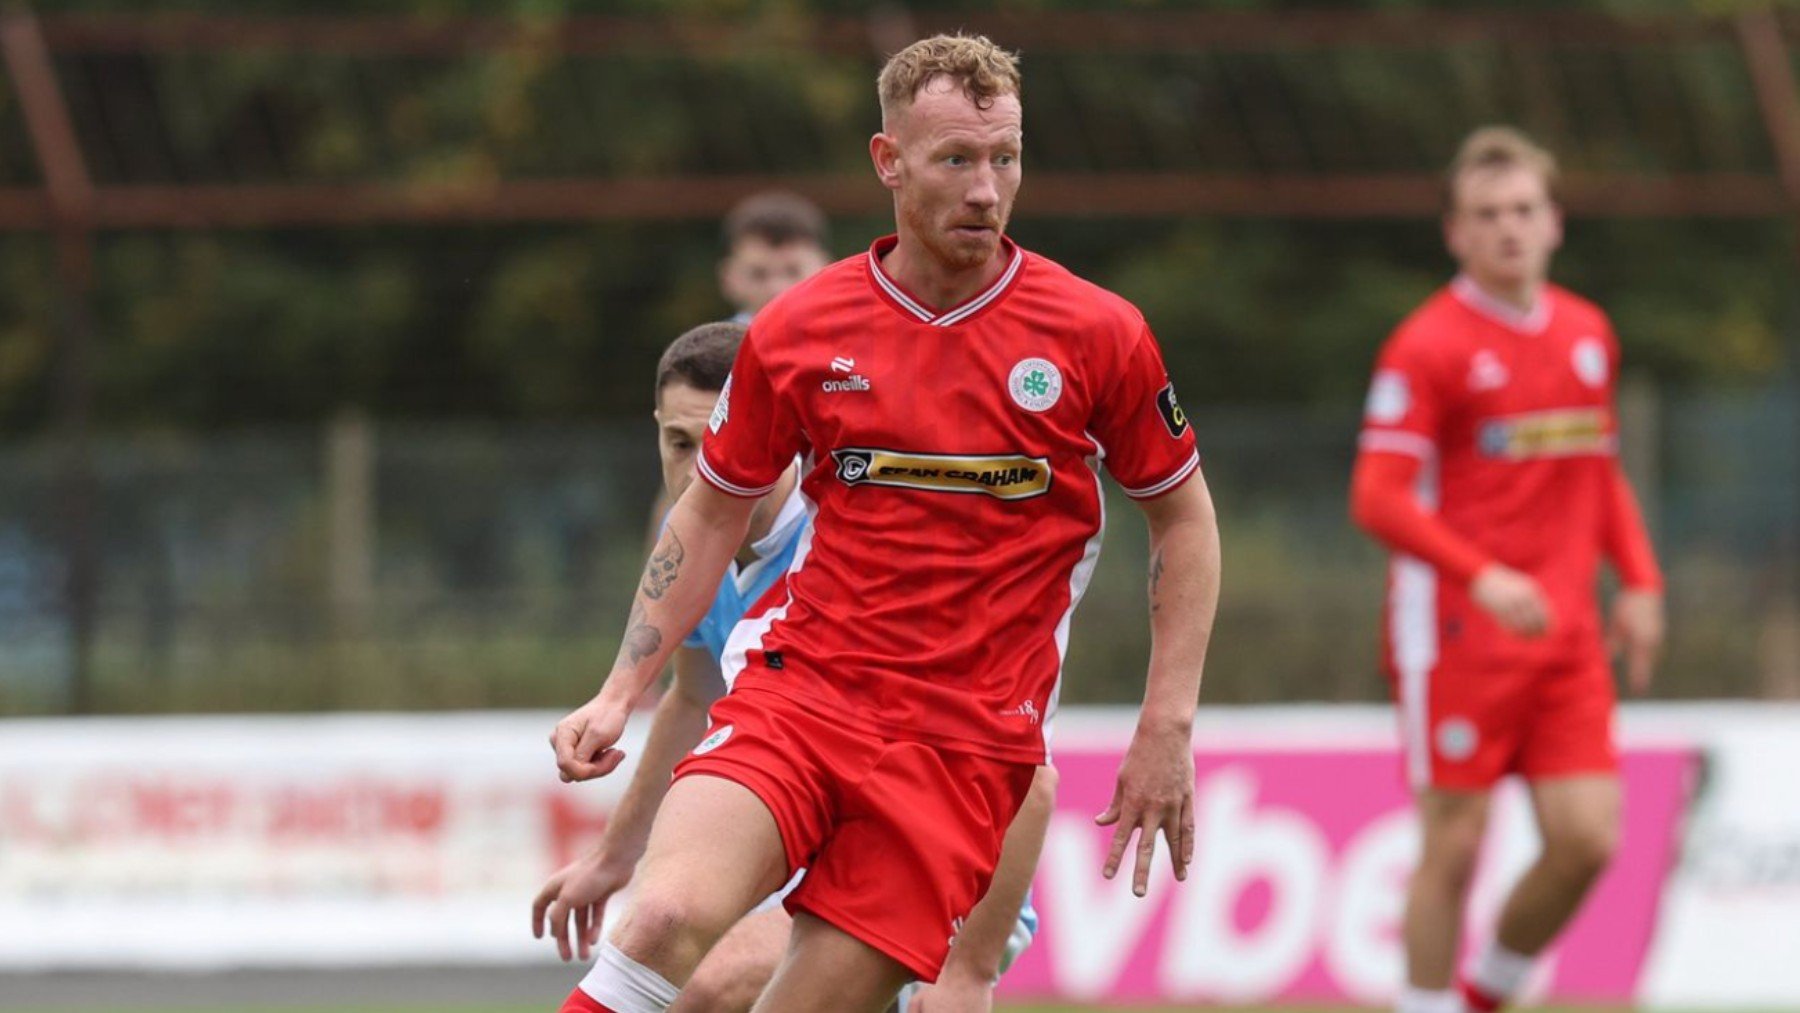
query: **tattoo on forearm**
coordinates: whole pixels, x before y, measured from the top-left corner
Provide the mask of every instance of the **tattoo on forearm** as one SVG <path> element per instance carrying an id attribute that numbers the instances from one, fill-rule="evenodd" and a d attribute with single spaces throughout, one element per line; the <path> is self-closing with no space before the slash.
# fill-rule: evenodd
<path id="1" fill-rule="evenodd" d="M 1154 553 L 1150 564 L 1149 577 L 1149 588 L 1150 610 L 1152 615 L 1156 614 L 1160 607 L 1159 590 L 1161 578 L 1164 572 L 1163 552 L 1159 549 Z"/>
<path id="2" fill-rule="evenodd" d="M 645 619 L 643 602 L 635 602 L 628 620 L 628 628 L 624 636 L 621 652 L 631 665 L 636 665 L 657 653 L 662 643 L 662 632 Z"/>
<path id="3" fill-rule="evenodd" d="M 685 557 L 685 549 L 678 536 L 673 530 L 666 530 L 664 539 L 658 543 L 645 568 L 641 589 L 646 598 L 653 600 L 661 599 L 678 575 Z"/>

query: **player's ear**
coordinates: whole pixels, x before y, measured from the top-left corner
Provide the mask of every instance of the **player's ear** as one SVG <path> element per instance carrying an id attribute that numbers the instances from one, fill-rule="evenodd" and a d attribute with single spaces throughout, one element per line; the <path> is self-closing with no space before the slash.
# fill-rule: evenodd
<path id="1" fill-rule="evenodd" d="M 1452 257 L 1460 262 L 1463 258 L 1463 253 L 1460 246 L 1455 209 L 1445 210 L 1441 220 L 1442 235 L 1445 247 Z"/>
<path id="2" fill-rule="evenodd" d="M 870 153 L 878 178 L 888 189 L 898 189 L 900 184 L 899 175 L 899 147 L 896 138 L 886 133 L 877 133 L 870 140 Z"/>

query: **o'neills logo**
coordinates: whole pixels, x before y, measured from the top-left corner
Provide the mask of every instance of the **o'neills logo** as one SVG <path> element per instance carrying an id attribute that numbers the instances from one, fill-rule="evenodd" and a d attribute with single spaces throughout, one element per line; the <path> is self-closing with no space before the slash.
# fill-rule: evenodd
<path id="1" fill-rule="evenodd" d="M 821 382 L 821 389 L 827 393 L 866 392 L 872 389 L 870 381 L 859 373 L 840 380 L 825 380 Z"/>
<path id="2" fill-rule="evenodd" d="M 1020 500 L 1042 495 L 1051 487 L 1051 470 L 1047 459 L 1017 455 L 945 455 L 901 452 L 871 448 L 844 448 L 831 452 L 838 467 L 838 478 L 848 486 L 874 485 L 942 492 L 983 494 L 1004 500 Z"/>

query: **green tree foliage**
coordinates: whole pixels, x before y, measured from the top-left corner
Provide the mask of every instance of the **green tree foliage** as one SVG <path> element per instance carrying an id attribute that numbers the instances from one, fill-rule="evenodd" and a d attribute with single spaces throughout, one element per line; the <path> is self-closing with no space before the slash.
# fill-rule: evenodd
<path id="1" fill-rule="evenodd" d="M 1348 406 L 1359 396 L 1375 344 L 1450 271 L 1432 221 L 1094 220 L 1034 204 L 1030 173 L 1132 171 L 1259 173 L 1431 171 L 1471 125 L 1505 119 L 1539 129 L 1576 169 L 1773 171 L 1751 90 L 1731 46 L 1545 51 L 1525 59 L 1500 41 L 1463 41 L 1454 51 L 1300 47 L 1265 52 L 1027 53 L 1027 181 L 1014 231 L 1025 243 L 1138 301 L 1167 345 L 1172 369 L 1190 400 Z M 828 0 L 583 3 L 518 0 L 503 7 L 528 27 L 520 45 L 496 53 L 434 57 L 291 52 L 78 55 L 58 62 L 94 175 L 102 183 L 377 181 L 478 186 L 496 179 L 774 173 L 867 175 L 864 141 L 875 124 L 871 62 L 808 47 L 810 16 L 866 14 L 865 5 Z M 728 312 L 714 290 L 715 224 L 681 218 L 591 226 L 435 227 L 106 234 L 98 241 L 96 411 L 102 426 L 199 429 L 317 420 L 350 403 L 387 418 L 609 419 L 648 410 L 647 374 L 661 346 L 686 327 Z M 1630 361 L 1668 385 L 1756 384 L 1784 368 L 1797 258 L 1790 226 L 1776 221 L 1574 220 L 1558 275 L 1614 312 Z M 0 236 L 0 427 L 16 436 L 48 427 L 54 406 L 55 271 L 43 236 Z M 703 58 L 655 49 L 562 60 L 529 43 L 570 14 L 649 13 L 728 19 L 735 44 Z M 9 90 L 0 94 L 1 181 L 31 182 L 21 117 Z M 333 4 L 332 14 L 495 14 L 492 3 Z M 291 0 L 195 0 L 178 8 L 244 15 L 318 13 Z M 944 9 L 1022 12 L 1086 4 L 997 0 L 985 4 L 911 3 L 921 15 Z M 851 253 L 892 224 L 878 218 L 839 222 L 838 252 Z M 142 13 L 141 4 L 62 0 L 45 11 Z M 1295 5 L 1245 0 L 1219 7 L 1281 10 Z M 1473 6 L 1385 0 L 1369 7 Z M 1131 9 L 1186 8 L 1143 0 Z"/>

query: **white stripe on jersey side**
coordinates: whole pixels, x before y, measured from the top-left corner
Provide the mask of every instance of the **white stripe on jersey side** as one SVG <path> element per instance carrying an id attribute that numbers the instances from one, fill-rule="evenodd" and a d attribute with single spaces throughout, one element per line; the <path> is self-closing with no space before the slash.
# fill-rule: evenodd
<path id="1" fill-rule="evenodd" d="M 1085 544 L 1082 557 L 1072 569 L 1069 582 L 1070 600 L 1055 629 L 1054 638 L 1058 654 L 1058 672 L 1052 691 L 1046 703 L 1042 728 L 1045 763 L 1049 765 L 1053 723 L 1058 711 L 1072 617 L 1090 583 L 1100 555 L 1104 535 L 1106 514 L 1104 496 L 1099 468 L 1099 459 L 1103 452 L 1098 440 L 1087 434 L 1095 449 L 1095 455 L 1087 458 L 1085 462 L 1094 475 L 1094 487 L 1099 516 L 1096 531 Z"/>
<path id="2" fill-rule="evenodd" d="M 1437 575 L 1433 567 L 1411 556 L 1396 553 L 1391 563 L 1390 642 L 1399 683 L 1404 745 L 1409 779 L 1415 789 L 1428 787 L 1431 783 L 1430 682 L 1432 671 L 1438 661 L 1437 620 Z M 1422 505 L 1433 511 L 1438 504 L 1436 458 L 1429 458 L 1418 479 L 1417 494 Z"/>
<path id="3" fill-rule="evenodd" d="M 955 324 L 975 313 L 995 299 L 1001 293 L 1017 274 L 1023 261 L 1023 251 L 1015 248 L 1015 254 L 1002 276 L 988 290 L 975 300 L 932 321 L 934 326 L 945 327 Z"/>
<path id="4" fill-rule="evenodd" d="M 1365 450 L 1398 453 L 1425 459 L 1429 459 L 1435 455 L 1436 449 L 1434 442 L 1427 437 L 1412 432 L 1389 430 L 1367 430 L 1360 434 L 1358 441 L 1359 448 Z"/>
<path id="5" fill-rule="evenodd" d="M 747 652 L 752 649 L 762 650 L 763 639 L 775 623 L 785 618 L 793 600 L 791 580 L 800 572 L 809 554 L 816 528 L 817 505 L 800 492 L 808 517 L 807 524 L 787 571 L 786 600 L 755 619 L 740 619 L 728 637 L 721 656 L 720 670 L 727 692 L 731 691 L 737 677 L 747 665 Z M 802 476 L 810 473 L 815 461 L 809 452 L 801 471 Z"/>
<path id="6" fill-rule="evenodd" d="M 698 470 L 708 482 L 733 495 L 745 498 L 756 498 L 767 494 L 779 483 L 779 479 L 759 489 L 739 486 L 724 479 L 708 463 L 703 448 L 696 455 Z"/>
<path id="7" fill-rule="evenodd" d="M 1157 495 L 1178 485 L 1196 470 L 1201 462 L 1196 450 L 1181 467 L 1172 475 L 1150 486 L 1137 489 L 1127 488 L 1122 489 L 1130 498 L 1141 499 Z"/>
<path id="8" fill-rule="evenodd" d="M 872 272 L 878 283 L 892 298 L 923 321 L 930 322 L 934 315 L 915 301 L 886 276 L 878 261 L 870 253 Z"/>

